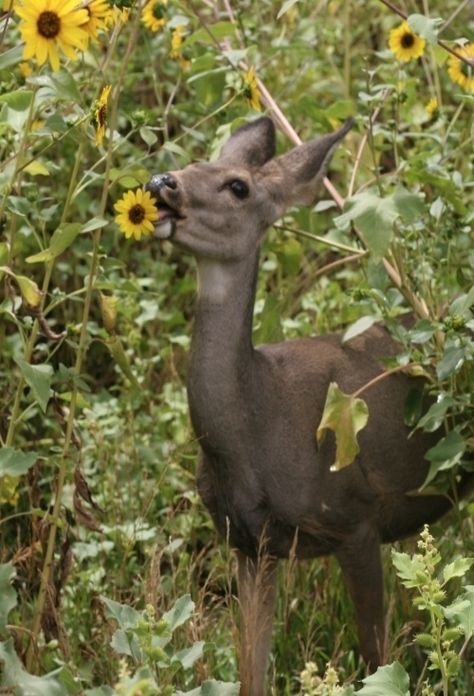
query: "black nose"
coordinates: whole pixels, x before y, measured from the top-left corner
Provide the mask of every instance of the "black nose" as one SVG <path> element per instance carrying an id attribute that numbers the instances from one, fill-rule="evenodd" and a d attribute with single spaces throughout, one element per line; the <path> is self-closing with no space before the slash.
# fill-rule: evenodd
<path id="1" fill-rule="evenodd" d="M 161 175 L 154 175 L 146 185 L 145 189 L 155 196 L 159 195 L 160 191 L 164 186 L 173 190 L 177 188 L 177 181 L 173 175 L 166 173 Z"/>

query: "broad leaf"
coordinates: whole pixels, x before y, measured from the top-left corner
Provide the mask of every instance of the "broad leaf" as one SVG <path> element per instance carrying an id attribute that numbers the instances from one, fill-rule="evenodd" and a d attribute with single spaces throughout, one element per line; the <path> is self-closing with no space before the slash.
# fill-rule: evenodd
<path id="1" fill-rule="evenodd" d="M 420 583 L 420 578 L 425 572 L 425 568 L 422 560 L 415 555 L 413 557 L 405 553 L 392 550 L 391 554 L 393 564 L 396 568 L 397 574 L 407 588 L 417 587 Z"/>
<path id="2" fill-rule="evenodd" d="M 439 18 L 430 18 L 424 15 L 418 14 L 413 14 L 408 16 L 407 20 L 410 27 L 414 32 L 431 44 L 435 45 L 438 40 L 438 34 L 439 28 L 443 23 L 443 19 Z"/>
<path id="3" fill-rule="evenodd" d="M 116 620 L 121 629 L 135 628 L 142 614 L 128 605 L 122 604 L 107 598 L 101 595 L 101 601 L 105 604 L 107 616 Z"/>
<path id="4" fill-rule="evenodd" d="M 239 696 L 240 690 L 240 683 L 229 683 L 211 680 L 203 682 L 198 688 L 188 692 L 177 691 L 173 696 Z"/>
<path id="5" fill-rule="evenodd" d="M 34 464 L 38 455 L 34 452 L 25 453 L 19 450 L 9 447 L 3 447 L 0 451 L 0 477 L 8 475 L 11 476 L 20 476 L 26 473 Z"/>
<path id="6" fill-rule="evenodd" d="M 359 696 L 409 696 L 409 677 L 402 665 L 398 662 L 395 662 L 390 665 L 379 667 L 375 673 L 367 677 L 362 680 L 364 686 L 355 693 Z"/>
<path id="7" fill-rule="evenodd" d="M 448 620 L 455 620 L 462 629 L 466 637 L 469 638 L 474 635 L 474 585 L 467 585 L 464 593 L 457 598 L 451 605 L 443 608 L 443 612 Z"/>
<path id="8" fill-rule="evenodd" d="M 14 566 L 9 563 L 5 564 L 0 564 L 0 634 L 4 632 L 6 627 L 9 613 L 17 604 L 17 598 L 16 593 L 11 584 L 16 574 Z"/>
<path id="9" fill-rule="evenodd" d="M 426 432 L 433 432 L 441 426 L 447 413 L 451 406 L 453 406 L 455 402 L 451 397 L 443 394 L 436 403 L 432 404 L 432 405 L 427 412 L 419 421 L 417 425 L 418 428 L 422 428 Z"/>
<path id="10" fill-rule="evenodd" d="M 30 387 L 35 398 L 43 412 L 46 412 L 47 405 L 50 397 L 50 389 L 53 372 L 51 365 L 47 364 L 32 365 L 20 358 L 14 358 L 18 365 L 26 382 Z"/>
<path id="11" fill-rule="evenodd" d="M 464 452 L 466 447 L 465 439 L 456 431 L 451 431 L 448 435 L 444 437 L 433 447 L 427 452 L 425 456 L 428 461 L 435 462 L 445 462 L 455 458 L 459 459 Z"/>
<path id="12" fill-rule="evenodd" d="M 7 103 L 10 108 L 19 111 L 27 111 L 30 107 L 34 92 L 30 90 L 18 90 L 10 92 L 0 95 L 0 103 Z"/>
<path id="13" fill-rule="evenodd" d="M 342 342 L 344 343 L 359 335 L 367 330 L 376 322 L 376 318 L 372 316 L 364 316 L 359 319 L 348 327 L 345 332 L 342 338 Z"/>
<path id="14" fill-rule="evenodd" d="M 333 382 L 329 386 L 322 418 L 316 434 L 318 444 L 322 444 L 327 430 L 334 430 L 336 442 L 336 458 L 331 470 L 337 471 L 349 465 L 353 462 L 360 450 L 357 440 L 357 433 L 364 428 L 368 420 L 368 408 L 366 403 L 361 399 L 346 394 L 340 390 L 337 384 Z"/>
<path id="15" fill-rule="evenodd" d="M 81 231 L 82 227 L 80 223 L 64 223 L 56 229 L 51 238 L 49 246 L 42 251 L 26 258 L 27 263 L 47 262 L 51 261 L 65 251 L 70 246 Z"/>
<path id="16" fill-rule="evenodd" d="M 399 211 L 392 196 L 382 198 L 373 190 L 368 190 L 352 197 L 346 202 L 347 210 L 340 216 L 335 219 L 335 223 L 339 226 L 343 226 L 349 222 L 354 222 L 361 232 L 368 248 L 375 258 L 381 258 L 387 253 L 393 232 L 393 224 L 399 215 Z"/>
<path id="17" fill-rule="evenodd" d="M 15 652 L 13 644 L 13 638 L 0 644 L 0 663 L 2 663 L 1 686 L 5 688 L 12 687 L 4 692 L 9 693 L 22 694 L 30 696 L 66 696 L 68 692 L 64 685 L 60 683 L 59 678 L 62 668 L 41 677 L 32 675 L 25 671 L 22 663 Z"/>
<path id="18" fill-rule="evenodd" d="M 177 661 L 181 664 L 184 669 L 188 669 L 192 667 L 197 660 L 201 659 L 203 655 L 204 641 L 197 641 L 192 647 L 183 649 L 175 653 L 173 657 L 173 661 Z"/>
<path id="19" fill-rule="evenodd" d="M 194 602 L 189 595 L 184 595 L 177 600 L 171 610 L 165 613 L 162 618 L 168 622 L 171 631 L 173 631 L 188 620 L 192 616 L 195 606 Z"/>
<path id="20" fill-rule="evenodd" d="M 474 558 L 459 558 L 454 561 L 446 565 L 443 570 L 443 580 L 445 583 L 452 579 L 456 577 L 463 577 L 473 564 Z"/>
<path id="21" fill-rule="evenodd" d="M 35 282 L 26 276 L 20 275 L 14 275 L 15 279 L 19 287 L 24 301 L 26 305 L 32 308 L 36 308 L 40 305 L 42 297 L 42 293 L 41 291 Z"/>

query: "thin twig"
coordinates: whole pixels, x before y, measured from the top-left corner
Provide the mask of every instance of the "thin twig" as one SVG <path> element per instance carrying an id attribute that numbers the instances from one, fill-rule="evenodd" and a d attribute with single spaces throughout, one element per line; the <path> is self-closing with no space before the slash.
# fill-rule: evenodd
<path id="1" fill-rule="evenodd" d="M 438 39 L 437 44 L 449 53 L 454 56 L 459 60 L 463 62 L 470 67 L 474 69 L 474 61 L 457 52 L 457 51 L 449 46 L 445 41 Z M 388 0 L 380 0 L 384 5 L 404 19 L 407 20 L 409 15 L 395 6 Z"/>

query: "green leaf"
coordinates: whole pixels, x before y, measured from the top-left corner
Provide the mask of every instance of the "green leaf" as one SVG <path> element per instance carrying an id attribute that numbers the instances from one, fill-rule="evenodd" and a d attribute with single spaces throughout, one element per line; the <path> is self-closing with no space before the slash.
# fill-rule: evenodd
<path id="1" fill-rule="evenodd" d="M 443 357 L 436 367 L 437 376 L 440 381 L 443 381 L 460 369 L 464 363 L 465 355 L 465 349 L 452 345 L 446 347 Z"/>
<path id="2" fill-rule="evenodd" d="M 368 420 L 368 407 L 363 400 L 346 394 L 340 390 L 337 384 L 333 382 L 329 386 L 322 418 L 316 434 L 318 444 L 321 444 L 328 429 L 334 430 L 336 441 L 336 459 L 331 470 L 337 471 L 351 464 L 360 450 L 357 440 L 357 433 L 364 428 Z"/>
<path id="3" fill-rule="evenodd" d="M 442 395 L 438 401 L 431 406 L 427 412 L 419 421 L 417 425 L 418 428 L 422 428 L 426 432 L 434 432 L 441 426 L 448 411 L 455 403 L 454 399 L 446 395 Z"/>
<path id="4" fill-rule="evenodd" d="M 48 364 L 31 365 L 20 358 L 14 358 L 19 367 L 26 382 L 30 387 L 35 398 L 43 412 L 46 412 L 46 408 L 50 397 L 50 389 L 53 372 L 53 368 Z"/>
<path id="5" fill-rule="evenodd" d="M 467 639 L 474 635 L 474 585 L 467 585 L 464 594 L 460 595 L 451 605 L 443 608 L 443 612 L 448 620 L 455 620 L 457 624 L 461 627 Z"/>
<path id="6" fill-rule="evenodd" d="M 277 15 L 277 19 L 278 19 L 288 12 L 289 9 L 299 1 L 300 0 L 285 0 Z"/>
<path id="7" fill-rule="evenodd" d="M 30 83 L 38 85 L 41 89 L 41 96 L 43 99 L 47 97 L 55 99 L 70 101 L 76 104 L 80 104 L 82 100 L 81 95 L 74 78 L 64 67 L 58 72 L 28 78 Z"/>
<path id="8" fill-rule="evenodd" d="M 30 107 L 34 92 L 30 90 L 17 90 L 1 95 L 0 96 L 0 103 L 5 103 L 12 109 L 16 111 L 27 111 Z"/>
<path id="9" fill-rule="evenodd" d="M 343 226 L 348 222 L 354 222 L 362 234 L 367 247 L 375 258 L 382 258 L 388 251 L 392 235 L 394 222 L 400 214 L 392 195 L 382 199 L 373 189 L 352 196 L 347 202 L 344 213 L 335 219 L 336 226 Z"/>
<path id="10" fill-rule="evenodd" d="M 12 564 L 8 563 L 6 564 L 0 564 L 0 634 L 4 632 L 8 621 L 9 612 L 17 605 L 17 598 L 16 593 L 11 584 L 16 574 L 16 570 Z"/>
<path id="11" fill-rule="evenodd" d="M 359 335 L 367 330 L 376 322 L 376 318 L 372 316 L 364 316 L 359 319 L 349 326 L 346 330 L 342 338 L 342 343 L 344 343 Z"/>
<path id="12" fill-rule="evenodd" d="M 205 643 L 204 641 L 197 641 L 192 647 L 183 649 L 175 653 L 172 662 L 177 661 L 181 664 L 184 669 L 188 669 L 192 667 L 196 661 L 202 658 L 203 654 L 203 650 Z"/>
<path id="13" fill-rule="evenodd" d="M 187 692 L 178 691 L 172 696 L 239 696 L 240 690 L 240 683 L 229 683 L 211 680 L 202 683 L 200 687 Z"/>
<path id="14" fill-rule="evenodd" d="M 107 616 L 116 620 L 121 629 L 135 628 L 142 614 L 128 605 L 122 604 L 107 598 L 101 595 L 101 601 L 105 604 Z"/>
<path id="15" fill-rule="evenodd" d="M 458 577 L 463 577 L 466 573 L 471 567 L 474 561 L 474 558 L 459 558 L 454 561 L 446 565 L 443 570 L 443 579 L 444 583 L 446 583 L 453 578 Z"/>
<path id="16" fill-rule="evenodd" d="M 20 43 L 19 45 L 11 49 L 4 52 L 0 55 L 0 70 L 3 70 L 17 64 L 22 61 L 23 51 L 23 47 Z"/>
<path id="17" fill-rule="evenodd" d="M 7 691 L 16 694 L 22 694 L 30 696 L 67 696 L 68 691 L 64 685 L 60 683 L 59 678 L 62 668 L 41 677 L 30 674 L 24 670 L 23 665 L 14 650 L 13 639 L 9 639 L 8 641 L 0 643 L 0 662 L 4 664 L 1 677 L 1 684 L 3 688 L 12 687 Z"/>
<path id="18" fill-rule="evenodd" d="M 225 38 L 233 38 L 235 35 L 235 24 L 230 21 L 221 21 L 207 27 L 199 29 L 193 33 L 186 39 L 185 44 L 187 47 L 197 42 L 209 44 L 213 43 L 215 39 L 221 40 Z"/>
<path id="19" fill-rule="evenodd" d="M 64 252 L 73 242 L 78 235 L 82 231 L 82 227 L 80 223 L 64 223 L 57 228 L 51 237 L 50 243 L 48 247 L 42 251 L 26 258 L 27 263 L 49 262 Z"/>
<path id="20" fill-rule="evenodd" d="M 411 556 L 406 553 L 399 552 L 392 550 L 391 554 L 393 564 L 397 570 L 397 574 L 401 579 L 403 584 L 408 588 L 418 587 L 420 584 L 419 575 L 425 573 L 425 567 L 423 561 L 416 556 Z"/>
<path id="21" fill-rule="evenodd" d="M 410 27 L 415 33 L 426 40 L 430 44 L 436 44 L 438 40 L 438 31 L 443 22 L 443 18 L 430 18 L 420 14 L 413 14 L 408 16 L 407 20 Z"/>
<path id="22" fill-rule="evenodd" d="M 407 190 L 399 185 L 393 194 L 393 200 L 396 209 L 402 220 L 407 224 L 411 224 L 417 221 L 425 211 L 425 205 L 424 201 L 419 194 L 407 191 Z"/>
<path id="23" fill-rule="evenodd" d="M 36 452 L 31 452 L 25 453 L 10 447 L 3 447 L 0 450 L 0 476 L 19 476 L 25 474 L 34 464 L 38 456 Z"/>
<path id="24" fill-rule="evenodd" d="M 443 462 L 457 458 L 459 459 L 465 451 L 466 445 L 464 438 L 456 431 L 451 431 L 448 435 L 444 437 L 433 447 L 425 454 L 425 458 L 429 461 L 434 462 Z"/>
<path id="25" fill-rule="evenodd" d="M 162 618 L 168 622 L 171 631 L 173 631 L 188 620 L 192 615 L 194 611 L 195 605 L 190 595 L 184 595 L 177 600 L 172 609 L 165 613 Z"/>
<path id="26" fill-rule="evenodd" d="M 390 665 L 379 667 L 375 673 L 367 677 L 362 680 L 364 686 L 355 693 L 359 696 L 409 696 L 409 677 L 402 665 L 398 662 L 395 662 Z"/>

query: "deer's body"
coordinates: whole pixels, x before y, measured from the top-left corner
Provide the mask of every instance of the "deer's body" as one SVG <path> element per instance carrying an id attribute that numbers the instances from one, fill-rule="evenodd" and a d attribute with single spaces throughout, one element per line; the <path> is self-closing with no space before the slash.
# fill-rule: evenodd
<path id="1" fill-rule="evenodd" d="M 242 637 L 240 663 L 242 696 L 262 696 L 271 635 L 277 559 L 294 554 L 301 559 L 335 553 L 339 561 L 356 608 L 362 655 L 373 668 L 383 660 L 383 607 L 380 544 L 412 534 L 424 523 L 438 518 L 450 505 L 442 496 L 419 498 L 405 495 L 422 484 L 429 466 L 423 456 L 432 442 L 423 434 L 408 438 L 409 430 L 402 421 L 405 401 L 410 389 L 421 388 L 419 381 L 398 373 L 378 383 L 364 393 L 369 409 L 369 424 L 359 435 L 361 452 L 354 464 L 338 472 L 330 471 L 334 461 L 334 441 L 328 435 L 319 447 L 315 436 L 331 381 L 347 393 L 354 392 L 384 370 L 382 360 L 397 353 L 397 346 L 383 327 L 376 326 L 344 345 L 338 335 L 294 340 L 255 348 L 252 344 L 252 323 L 260 243 L 265 230 L 290 205 L 311 203 L 327 157 L 347 130 L 313 141 L 274 160 L 274 127 L 269 119 L 261 119 L 234 133 L 217 163 L 191 165 L 184 170 L 152 178 L 148 188 L 157 199 L 160 216 L 157 234 L 197 257 L 198 295 L 188 375 L 188 395 L 192 422 L 201 447 L 198 475 L 198 490 L 219 531 L 238 550 Z"/>

